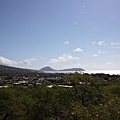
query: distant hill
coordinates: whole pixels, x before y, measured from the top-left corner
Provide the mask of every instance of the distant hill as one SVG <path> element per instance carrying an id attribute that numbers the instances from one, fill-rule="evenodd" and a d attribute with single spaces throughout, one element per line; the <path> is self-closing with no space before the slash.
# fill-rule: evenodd
<path id="1" fill-rule="evenodd" d="M 65 69 L 59 71 L 86 71 L 82 68 L 71 68 L 69 69 Z"/>
<path id="2" fill-rule="evenodd" d="M 16 73 L 21 72 L 35 72 L 37 70 L 26 69 L 13 67 L 10 66 L 0 65 L 0 72 L 5 72 L 9 73 L 18 72 Z"/>
<path id="3" fill-rule="evenodd" d="M 48 66 L 46 67 L 44 67 L 39 70 L 41 71 L 58 71 Z"/>
<path id="4" fill-rule="evenodd" d="M 82 68 L 73 68 L 60 70 L 56 70 L 48 66 L 46 67 L 44 67 L 39 70 L 44 72 L 45 71 L 86 71 Z"/>

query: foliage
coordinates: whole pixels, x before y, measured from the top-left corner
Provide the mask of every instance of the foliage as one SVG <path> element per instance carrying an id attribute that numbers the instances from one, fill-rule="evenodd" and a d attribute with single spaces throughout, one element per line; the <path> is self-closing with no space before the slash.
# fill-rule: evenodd
<path id="1" fill-rule="evenodd" d="M 74 87 L 68 88 L 61 87 L 55 86 L 49 89 L 46 85 L 40 86 L 29 87 L 21 86 L 13 86 L 6 88 L 0 88 L 0 119 L 3 120 L 104 120 L 102 119 L 109 120 L 119 120 L 120 118 L 120 92 L 119 94 L 120 88 L 120 81 L 119 77 L 111 80 L 112 81 L 109 81 L 108 77 L 106 82 L 106 76 L 102 77 L 84 74 L 74 73 L 76 74 L 69 74 L 65 76 L 60 80 L 60 84 L 62 83 L 73 86 Z M 58 80 L 56 84 L 59 84 Z"/>

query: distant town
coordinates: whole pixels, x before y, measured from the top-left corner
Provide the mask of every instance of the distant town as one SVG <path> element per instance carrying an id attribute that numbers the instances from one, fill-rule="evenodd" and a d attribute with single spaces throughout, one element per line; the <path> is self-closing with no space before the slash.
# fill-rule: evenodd
<path id="1" fill-rule="evenodd" d="M 63 85 L 63 81 L 64 77 L 69 73 L 59 73 L 55 72 L 57 73 L 54 72 L 58 70 L 52 69 L 53 68 L 49 67 L 48 66 L 43 68 L 38 71 L 36 70 L 24 69 L 12 67 L 8 66 L 0 65 L 0 88 L 5 88 L 11 86 L 36 86 L 47 85 L 49 87 L 55 86 L 64 87 L 70 87 L 72 86 L 68 83 L 64 83 Z M 70 69 L 65 69 L 60 71 L 75 71 L 82 74 L 82 70 L 83 71 L 85 70 L 81 68 L 74 68 Z M 116 75 L 104 75 L 103 73 L 103 77 L 104 77 L 108 78 L 105 80 L 109 80 L 116 77 L 120 77 Z M 49 71 L 53 71 L 53 73 L 49 73 Z M 100 74 L 96 74 L 96 75 L 101 76 Z M 85 74 L 87 74 L 86 72 Z"/>

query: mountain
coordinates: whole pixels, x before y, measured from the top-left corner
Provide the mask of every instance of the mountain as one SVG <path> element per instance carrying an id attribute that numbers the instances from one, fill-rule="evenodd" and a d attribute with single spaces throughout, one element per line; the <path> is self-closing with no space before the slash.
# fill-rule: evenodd
<path id="1" fill-rule="evenodd" d="M 0 65 L 0 72 L 5 72 L 9 73 L 18 72 L 16 73 L 25 72 L 38 72 L 36 70 L 26 69 L 13 67 L 4 65 Z"/>
<path id="2" fill-rule="evenodd" d="M 82 68 L 71 68 L 69 69 L 65 69 L 59 71 L 86 71 Z"/>
<path id="3" fill-rule="evenodd" d="M 46 67 L 44 67 L 39 70 L 41 71 L 58 71 L 48 66 Z"/>
<path id="4" fill-rule="evenodd" d="M 56 70 L 48 66 L 46 67 L 44 67 L 39 70 L 44 72 L 45 71 L 86 71 L 82 68 L 73 68 L 60 70 Z"/>

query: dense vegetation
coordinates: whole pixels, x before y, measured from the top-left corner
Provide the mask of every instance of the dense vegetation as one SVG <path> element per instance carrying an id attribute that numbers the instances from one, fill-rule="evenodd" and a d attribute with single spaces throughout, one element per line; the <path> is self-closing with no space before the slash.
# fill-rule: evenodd
<path id="1" fill-rule="evenodd" d="M 47 85 L 29 87 L 21 86 L 13 86 L 6 88 L 0 88 L 0 119 L 3 120 L 120 120 L 120 78 L 119 76 L 115 76 L 111 77 L 108 75 L 93 75 L 74 73 L 76 74 L 68 74 L 61 78 L 62 79 L 55 84 L 57 84 L 61 84 L 73 86 L 69 88 L 59 87 L 55 85 L 51 88 L 48 88 Z"/>

